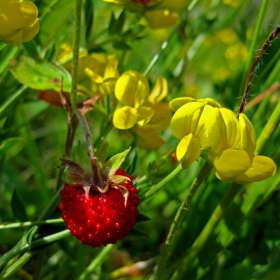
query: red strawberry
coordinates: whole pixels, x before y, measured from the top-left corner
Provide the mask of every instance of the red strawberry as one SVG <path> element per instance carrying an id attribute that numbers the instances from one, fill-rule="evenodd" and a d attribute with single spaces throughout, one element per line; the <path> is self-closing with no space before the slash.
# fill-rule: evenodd
<path id="1" fill-rule="evenodd" d="M 73 236 L 82 241 L 82 243 L 95 247 L 111 243 L 113 244 L 127 236 L 129 232 L 136 223 L 136 218 L 138 214 L 137 207 L 139 203 L 139 199 L 137 196 L 137 190 L 131 181 L 132 177 L 127 175 L 125 171 L 119 169 L 115 174 L 131 178 L 120 184 L 109 180 L 109 189 L 105 192 L 100 192 L 97 187 L 91 186 L 87 196 L 83 185 L 75 185 L 65 184 L 65 188 L 60 192 L 61 196 L 61 203 L 58 208 L 62 211 L 62 219 L 68 224 L 68 228 Z"/>

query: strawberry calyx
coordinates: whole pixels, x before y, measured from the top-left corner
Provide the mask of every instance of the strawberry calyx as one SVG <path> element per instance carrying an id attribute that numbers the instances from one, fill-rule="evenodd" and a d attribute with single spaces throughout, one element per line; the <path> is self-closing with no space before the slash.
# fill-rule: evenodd
<path id="1" fill-rule="evenodd" d="M 79 187 L 82 185 L 85 191 L 86 196 L 87 198 L 91 188 L 102 193 L 107 192 L 110 187 L 119 190 L 122 194 L 126 205 L 129 193 L 127 189 L 123 185 L 124 182 L 132 180 L 128 177 L 123 175 L 116 175 L 117 170 L 118 170 L 125 159 L 130 150 L 129 149 L 121 153 L 115 155 L 107 161 L 105 163 L 99 162 L 97 157 L 94 157 L 93 160 L 87 156 L 88 159 L 86 164 L 83 161 L 83 167 L 79 163 L 66 159 L 60 158 L 60 159 L 64 165 L 58 167 L 63 169 L 67 169 L 72 173 L 65 178 L 65 182 L 70 185 Z M 85 160 L 85 155 L 83 155 L 83 160 Z M 86 165 L 90 165 L 90 168 Z"/>

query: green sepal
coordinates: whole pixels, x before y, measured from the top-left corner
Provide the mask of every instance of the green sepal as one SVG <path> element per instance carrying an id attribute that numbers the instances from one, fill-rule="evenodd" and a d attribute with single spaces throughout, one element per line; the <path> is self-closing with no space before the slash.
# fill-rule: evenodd
<path id="1" fill-rule="evenodd" d="M 70 185 L 72 186 L 79 185 L 83 185 L 84 183 L 84 182 L 83 178 L 79 177 L 80 176 L 76 176 L 73 174 L 69 174 L 71 175 L 67 175 L 64 180 L 65 183 Z"/>
<path id="2" fill-rule="evenodd" d="M 14 189 L 14 190 L 11 201 L 11 206 L 13 214 L 15 219 L 21 222 L 24 222 L 28 220 L 27 215 L 27 213 L 24 205 L 22 201 L 18 195 L 16 189 Z"/>
<path id="3" fill-rule="evenodd" d="M 116 20 L 113 12 L 112 12 L 109 25 L 108 29 L 108 33 L 111 35 L 114 35 L 115 33 Z"/>
<path id="4" fill-rule="evenodd" d="M 145 222 L 151 220 L 149 217 L 143 214 L 139 213 L 136 220 L 138 222 L 136 223 Z"/>
<path id="5" fill-rule="evenodd" d="M 123 10 L 116 21 L 115 30 L 116 33 L 121 34 L 124 24 L 125 20 L 125 10 Z"/>
<path id="6" fill-rule="evenodd" d="M 75 162 L 82 167 L 85 172 L 87 173 L 91 172 L 92 168 L 91 167 L 91 162 L 89 157 L 87 153 L 82 149 L 80 141 L 78 141 L 78 144 L 75 151 Z"/>
<path id="7" fill-rule="evenodd" d="M 94 20 L 94 1 L 92 0 L 86 0 L 85 3 L 84 13 L 85 17 L 85 24 L 86 28 L 85 35 L 86 41 L 89 42 L 91 33 L 92 31 Z"/>
<path id="8" fill-rule="evenodd" d="M 131 148 L 130 148 L 125 151 L 121 153 L 117 154 L 112 157 L 105 163 L 103 168 L 103 172 L 106 171 L 106 172 L 109 178 L 110 177 L 113 175 L 114 175 L 126 158 Z"/>
<path id="9" fill-rule="evenodd" d="M 128 176 L 118 175 L 115 175 L 111 176 L 111 178 L 115 184 L 119 184 L 118 185 L 123 183 L 124 182 L 128 180 L 130 181 L 130 178 L 126 177 Z"/>
<path id="10" fill-rule="evenodd" d="M 96 157 L 98 158 L 98 162 L 102 165 L 105 163 L 107 156 L 108 152 L 109 142 L 108 140 L 104 140 L 106 141 L 102 142 L 99 148 L 96 152 Z"/>
<path id="11" fill-rule="evenodd" d="M 146 231 L 140 230 L 136 228 L 132 228 L 134 229 L 130 230 L 129 235 L 132 236 L 136 236 L 140 237 L 140 236 L 144 237 L 148 237 L 150 236 Z"/>

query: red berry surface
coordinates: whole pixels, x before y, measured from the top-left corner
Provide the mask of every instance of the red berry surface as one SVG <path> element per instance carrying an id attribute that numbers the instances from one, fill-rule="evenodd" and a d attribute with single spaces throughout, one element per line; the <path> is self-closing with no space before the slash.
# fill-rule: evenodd
<path id="1" fill-rule="evenodd" d="M 125 201 L 121 188 L 116 190 L 114 187 L 110 187 L 106 193 L 102 193 L 92 187 L 87 198 L 83 186 L 73 186 L 65 183 L 65 188 L 60 192 L 61 196 L 61 203 L 58 208 L 62 211 L 62 219 L 68 224 L 68 228 L 73 236 L 82 241 L 82 243 L 95 247 L 111 243 L 113 244 L 127 236 L 129 232 L 136 223 L 136 218 L 138 214 L 137 207 L 139 203 L 139 199 L 137 196 L 137 190 L 133 185 L 132 181 L 128 180 L 121 185 L 129 191 L 126 206 Z M 132 177 L 127 175 L 125 171 L 121 170 L 117 170 L 116 175 L 122 175 L 132 179 Z"/>

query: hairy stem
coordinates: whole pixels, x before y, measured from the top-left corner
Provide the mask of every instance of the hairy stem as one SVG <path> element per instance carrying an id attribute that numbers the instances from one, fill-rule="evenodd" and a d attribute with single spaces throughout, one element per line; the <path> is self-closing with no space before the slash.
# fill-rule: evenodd
<path id="1" fill-rule="evenodd" d="M 245 87 L 241 102 L 237 116 L 238 119 L 240 114 L 244 112 L 248 97 L 250 87 L 252 80 L 253 75 L 256 69 L 260 59 L 262 55 L 265 51 L 271 44 L 279 34 L 280 32 L 280 25 L 278 25 L 271 33 L 261 47 L 261 48 L 258 52 L 253 62 L 249 71 L 249 73 L 246 80 Z M 262 1 L 265 2 L 267 1 Z"/>
<path id="2" fill-rule="evenodd" d="M 81 26 L 81 18 L 82 4 L 82 0 L 76 0 L 75 9 L 75 25 L 74 30 L 73 49 L 72 70 L 72 74 L 71 72 L 72 77 L 71 98 L 71 105 L 72 109 L 76 109 L 77 105 L 77 93 L 78 77 L 78 73 L 79 53 L 80 42 Z"/>

